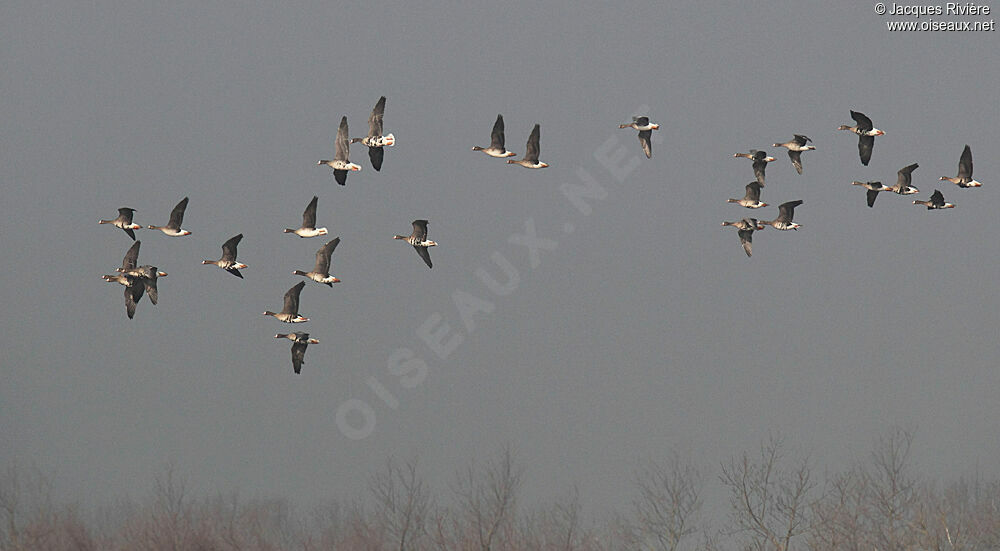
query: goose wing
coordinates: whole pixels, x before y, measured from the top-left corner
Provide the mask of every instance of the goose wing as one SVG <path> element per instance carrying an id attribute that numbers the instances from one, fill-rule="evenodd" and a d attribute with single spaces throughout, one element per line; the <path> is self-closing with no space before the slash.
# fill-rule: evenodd
<path id="1" fill-rule="evenodd" d="M 973 173 L 973 165 L 970 145 L 965 145 L 959 161 L 958 176 L 959 179 L 971 180 Z"/>
<path id="2" fill-rule="evenodd" d="M 527 141 L 524 159 L 533 163 L 537 163 L 539 158 L 540 126 L 539 124 L 535 124 L 531 132 Z"/>
<path id="3" fill-rule="evenodd" d="M 651 158 L 651 130 L 642 130 L 638 132 L 638 138 L 642 148 L 647 158 Z"/>
<path id="4" fill-rule="evenodd" d="M 141 241 L 136 241 L 128 250 L 124 256 L 121 269 L 118 271 L 125 272 L 133 269 L 136 267 Z"/>
<path id="5" fill-rule="evenodd" d="M 378 138 L 382 136 L 383 128 L 383 120 L 386 98 L 385 96 L 381 96 L 372 111 L 368 119 L 369 127 L 369 138 Z"/>
<path id="6" fill-rule="evenodd" d="M 790 201 L 779 205 L 779 219 L 785 222 L 792 222 L 795 208 L 803 203 L 803 200 L 796 200 L 794 201 Z"/>
<path id="7" fill-rule="evenodd" d="M 505 142 L 504 123 L 502 114 L 498 114 L 496 121 L 491 132 L 491 148 L 503 151 L 505 147 Z"/>
<path id="8" fill-rule="evenodd" d="M 235 262 L 237 255 L 237 246 L 243 237 L 243 234 L 239 234 L 227 240 L 222 246 L 222 260 L 224 261 Z"/>
<path id="9" fill-rule="evenodd" d="M 863 113 L 851 110 L 851 116 L 853 120 L 857 123 L 858 130 L 864 132 L 872 130 L 874 127 L 872 122 L 870 118 Z"/>
<path id="10" fill-rule="evenodd" d="M 858 149 L 861 162 L 864 166 L 868 166 L 873 150 L 875 136 L 859 135 Z"/>
<path id="11" fill-rule="evenodd" d="M 313 229 L 316 227 L 316 213 L 318 201 L 318 197 L 314 196 L 306 208 L 303 214 L 302 228 Z"/>
<path id="12" fill-rule="evenodd" d="M 757 181 L 753 181 L 746 185 L 745 190 L 746 188 L 745 198 L 757 202 L 759 202 L 761 188 L 761 184 Z"/>
<path id="13" fill-rule="evenodd" d="M 169 221 L 167 227 L 175 230 L 180 229 L 189 198 L 185 197 L 175 206 L 171 212 Z"/>
<path id="14" fill-rule="evenodd" d="M 284 301 L 282 313 L 293 315 L 293 316 L 298 314 L 299 300 L 300 293 L 305 286 L 305 282 L 301 281 L 286 292 L 284 296 Z"/>
<path id="15" fill-rule="evenodd" d="M 346 116 L 343 116 L 340 123 L 335 141 L 335 154 L 334 159 L 342 161 L 345 163 L 349 163 L 349 148 L 348 125 Z"/>
<path id="16" fill-rule="evenodd" d="M 798 174 L 802 174 L 803 169 L 801 159 L 801 151 L 789 150 L 788 155 L 792 163 Z"/>
<path id="17" fill-rule="evenodd" d="M 323 275 L 324 276 L 329 276 L 329 269 L 331 258 L 333 252 L 340 242 L 340 238 L 339 237 L 330 241 L 324 245 L 317 251 L 314 271 Z"/>

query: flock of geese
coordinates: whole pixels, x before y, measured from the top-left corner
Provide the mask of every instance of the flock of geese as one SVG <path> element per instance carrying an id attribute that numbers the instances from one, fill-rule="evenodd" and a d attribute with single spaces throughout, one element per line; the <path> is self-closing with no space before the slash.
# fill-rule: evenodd
<path id="1" fill-rule="evenodd" d="M 103 280 L 123 285 L 126 311 L 129 320 L 134 317 L 137 305 L 144 293 L 155 306 L 158 300 L 157 279 L 168 275 L 151 264 L 137 264 L 140 246 L 134 231 L 143 227 L 133 222 L 134 208 L 120 207 L 117 218 L 98 221 L 122 229 L 133 241 L 116 273 L 103 276 Z M 384 148 L 395 145 L 394 134 L 383 135 L 383 121 L 386 98 L 381 96 L 368 118 L 369 132 L 365 137 L 350 139 L 346 115 L 341 119 L 336 136 L 334 158 L 317 162 L 331 168 L 336 182 L 345 186 L 348 173 L 361 171 L 363 167 L 350 161 L 350 144 L 361 142 L 367 149 L 373 170 L 380 171 L 384 158 Z M 753 232 L 770 226 L 778 230 L 796 230 L 802 226 L 793 220 L 795 208 L 803 204 L 801 199 L 779 204 L 777 217 L 770 221 L 747 217 L 735 222 L 725 221 L 722 225 L 736 228 L 745 253 L 751 257 Z M 766 165 L 776 160 L 764 151 L 752 149 L 747 153 L 735 153 L 734 157 L 751 159 L 755 179 L 746 185 L 744 198 L 731 198 L 727 201 L 752 210 L 768 206 L 761 198 L 761 190 L 766 185 Z M 294 270 L 293 274 L 330 287 L 341 280 L 330 274 L 331 257 L 341 240 L 338 236 L 317 249 L 312 271 Z M 854 126 L 841 125 L 838 130 L 847 130 L 859 135 L 858 147 L 861 163 L 867 167 L 873 151 L 875 137 L 884 135 L 865 114 L 851 110 Z M 896 186 L 887 186 L 877 181 L 852 183 L 867 188 L 867 205 L 872 207 L 879 193 L 890 191 L 903 196 L 919 192 L 911 183 L 911 173 L 919 166 L 915 163 L 899 170 Z M 428 249 L 438 244 L 428 239 L 428 220 L 413 220 L 410 236 L 395 235 L 394 239 L 409 243 L 428 267 L 433 267 Z M 310 320 L 299 313 L 299 297 L 307 282 L 301 281 L 286 291 L 281 312 L 265 311 L 264 314 L 286 323 L 302 323 Z M 214 265 L 239 278 L 247 265 L 237 260 L 237 248 L 244 234 L 238 234 L 222 243 L 222 256 L 217 260 L 203 260 L 201 264 Z M 305 208 L 299 229 L 285 228 L 284 232 L 307 238 L 328 235 L 328 229 L 316 225 L 318 197 L 314 196 Z M 492 129 L 490 146 L 471 148 L 494 158 L 510 158 L 517 154 L 506 149 L 503 115 L 498 114 Z M 547 168 L 548 164 L 539 160 L 540 124 L 535 124 L 528 137 L 524 156 L 521 160 L 508 159 L 507 163 L 533 169 Z M 632 121 L 618 126 L 636 130 L 641 148 L 648 159 L 652 157 L 651 134 L 661 126 L 645 116 L 635 116 Z M 292 341 L 291 351 L 294 373 L 300 373 L 307 345 L 319 343 L 306 332 L 298 331 L 274 336 Z M 792 140 L 772 146 L 785 148 L 792 164 L 799 174 L 803 173 L 802 153 L 816 149 L 806 135 L 794 134 Z M 966 144 L 960 158 L 957 177 L 940 177 L 963 188 L 982 186 L 973 177 L 971 148 Z M 167 225 L 161 226 L 147 225 L 173 238 L 192 234 L 181 227 L 188 201 L 186 196 L 172 210 Z M 928 201 L 914 200 L 914 204 L 931 209 L 954 208 L 954 204 L 946 202 L 941 192 L 936 189 Z"/>
<path id="2" fill-rule="evenodd" d="M 742 246 L 748 257 L 752 255 L 752 235 L 755 230 L 761 230 L 768 225 L 779 230 L 797 230 L 801 225 L 793 221 L 794 208 L 804 203 L 801 199 L 780 204 L 778 217 L 770 221 L 759 220 L 755 218 L 744 218 L 738 221 L 723 221 L 722 225 L 736 228 Z M 745 208 L 756 209 L 768 206 L 760 198 L 765 182 L 767 164 L 777 160 L 761 150 L 750 150 L 749 153 L 735 153 L 734 157 L 751 159 L 755 180 L 746 185 L 744 198 L 729 198 L 728 203 L 735 203 Z M 868 166 L 872 155 L 876 136 L 885 136 L 885 131 L 875 128 L 871 119 L 863 113 L 851 109 L 850 114 L 856 124 L 852 126 L 842 125 L 837 129 L 850 131 L 858 135 L 858 150 L 862 165 Z M 898 170 L 896 185 L 888 186 L 879 181 L 855 182 L 851 184 L 867 188 L 867 205 L 872 208 L 879 192 L 893 192 L 900 195 L 916 194 L 920 191 L 912 185 L 912 172 L 919 166 L 916 162 Z M 973 166 L 971 148 L 966 144 L 960 157 L 957 177 L 942 176 L 939 180 L 952 182 L 962 188 L 981 187 L 981 183 L 973 179 Z M 805 135 L 795 134 L 792 140 L 784 143 L 774 143 L 772 147 L 783 147 L 787 149 L 790 160 L 799 175 L 803 173 L 802 152 L 817 149 L 809 144 L 812 140 Z M 929 200 L 914 200 L 912 204 L 925 206 L 929 210 L 955 208 L 954 203 L 946 202 L 940 190 L 935 189 Z M 648 131 L 644 138 L 641 128 L 639 140 L 648 158 L 650 156 Z M 637 118 L 635 124 L 641 122 Z"/>

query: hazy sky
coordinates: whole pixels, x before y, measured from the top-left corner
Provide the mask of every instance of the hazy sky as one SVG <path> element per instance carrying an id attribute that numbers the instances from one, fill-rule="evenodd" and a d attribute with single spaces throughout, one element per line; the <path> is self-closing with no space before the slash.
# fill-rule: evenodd
<path id="1" fill-rule="evenodd" d="M 67 498 L 99 502 L 144 493 L 169 461 L 201 488 L 310 501 L 360 492 L 364 477 L 391 455 L 418 456 L 433 483 L 445 485 L 454 471 L 510 442 L 527 468 L 527 498 L 551 498 L 577 484 L 585 503 L 625 504 L 635 460 L 680 451 L 712 471 L 774 430 L 831 469 L 844 468 L 892 424 L 916 427 L 915 460 L 927 472 L 1000 475 L 998 293 L 1000 65 L 996 33 L 890 33 L 869 2 L 759 2 L 504 4 L 446 9 L 366 2 L 255 6 L 242 2 L 8 2 L 0 10 L 0 165 L 3 196 L 0 346 L 0 464 L 39 464 Z M 142 229 L 140 260 L 166 271 L 155 308 L 144 298 L 133 321 L 126 319 L 121 287 L 102 282 L 132 243 L 122 231 L 96 222 L 130 205 L 139 224 L 164 224 L 175 202 L 189 195 L 184 239 Z M 759 231 L 749 259 L 723 220 L 777 216 L 775 206 L 755 213 L 728 203 L 753 178 L 750 163 L 732 154 L 761 147 L 775 155 L 761 199 L 773 205 L 799 198 L 798 232 Z M 325 240 L 286 235 L 312 196 L 319 195 L 319 223 L 343 239 L 333 258 L 334 289 L 308 282 L 299 310 L 313 321 L 293 327 L 268 317 Z M 331 157 L 338 120 L 347 115 L 353 136 L 365 135 L 367 115 L 380 95 L 388 96 L 384 130 L 397 136 L 380 173 L 372 170 L 363 146 L 354 146 L 351 159 L 365 167 L 340 188 L 317 160 Z M 521 155 L 531 126 L 541 123 L 541 159 L 552 167 L 533 172 L 469 150 L 486 144 L 497 112 L 505 116 L 508 148 Z M 871 210 L 853 180 L 895 182 L 896 170 L 915 161 L 917 196 L 882 196 Z M 835 129 L 851 122 L 849 109 L 865 111 L 883 131 L 868 168 L 858 161 L 856 136 Z M 429 271 L 409 245 L 390 239 L 418 218 L 429 219 L 435 267 Z M 661 126 L 651 161 L 643 158 L 634 131 L 616 128 L 643 106 Z M 218 258 L 222 242 L 240 232 L 245 281 L 199 261 Z M 292 374 L 288 342 L 272 336 L 290 329 L 307 331 L 322 343 L 309 347 L 301 376 Z M 980 189 L 961 190 L 937 177 L 955 174 L 963 144 L 971 144 Z M 817 150 L 803 154 L 804 174 L 796 174 L 783 150 L 770 147 L 795 133 L 810 135 Z M 937 188 L 958 208 L 934 213 L 910 204 Z M 582 212 L 563 192 L 593 185 Z M 518 273 L 506 288 L 485 285 L 479 269 L 504 284 L 503 266 Z M 478 311 L 463 321 L 457 303 Z"/>

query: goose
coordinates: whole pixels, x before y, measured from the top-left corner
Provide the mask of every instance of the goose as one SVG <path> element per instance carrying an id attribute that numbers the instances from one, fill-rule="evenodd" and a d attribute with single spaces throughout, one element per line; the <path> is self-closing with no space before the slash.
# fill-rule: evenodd
<path id="1" fill-rule="evenodd" d="M 773 157 L 769 156 L 763 151 L 751 149 L 749 153 L 735 153 L 734 157 L 739 158 L 741 157 L 751 159 L 753 162 L 753 169 L 756 180 L 760 183 L 761 187 L 765 187 L 765 174 L 767 163 L 777 160 Z"/>
<path id="2" fill-rule="evenodd" d="M 938 190 L 936 188 L 929 201 L 914 200 L 912 204 L 919 205 L 924 205 L 929 210 L 953 208 L 956 206 L 953 203 L 945 202 L 943 194 Z"/>
<path id="3" fill-rule="evenodd" d="M 959 161 L 958 174 L 955 178 L 943 176 L 939 178 L 942 181 L 948 181 L 953 183 L 962 188 L 981 187 L 981 183 L 973 179 L 973 163 L 970 145 L 965 145 Z"/>
<path id="4" fill-rule="evenodd" d="M 237 254 L 237 246 L 243 237 L 242 233 L 227 240 L 222 246 L 222 257 L 218 260 L 203 260 L 202 264 L 210 264 L 215 265 L 237 277 L 243 279 L 242 274 L 238 271 L 247 267 L 247 265 L 236 260 Z"/>
<path id="5" fill-rule="evenodd" d="M 656 123 L 650 123 L 648 115 L 647 116 L 633 117 L 632 123 L 622 124 L 618 125 L 620 129 L 628 128 L 632 128 L 638 131 L 638 138 L 642 148 L 647 158 L 651 158 L 651 134 L 652 130 L 659 129 L 660 125 Z"/>
<path id="6" fill-rule="evenodd" d="M 868 166 L 872 154 L 875 136 L 880 136 L 886 134 L 882 130 L 874 128 L 871 119 L 862 113 L 851 110 L 851 118 L 857 122 L 855 126 L 840 125 L 837 130 L 848 130 L 858 135 L 859 137 L 858 147 L 860 159 L 863 165 Z"/>
<path id="7" fill-rule="evenodd" d="M 136 240 L 134 230 L 143 228 L 140 225 L 133 223 L 133 216 L 135 209 L 127 207 L 120 207 L 118 210 L 119 214 L 117 218 L 109 220 L 100 219 L 98 224 L 110 224 L 121 229 L 134 240 Z"/>
<path id="8" fill-rule="evenodd" d="M 159 226 L 149 225 L 148 229 L 157 229 L 169 236 L 186 236 L 191 234 L 189 230 L 180 229 L 188 202 L 188 197 L 185 197 L 175 206 L 171 212 L 167 226 Z"/>
<path id="9" fill-rule="evenodd" d="M 335 276 L 330 276 L 329 271 L 331 256 L 340 241 L 339 236 L 324 245 L 317 251 L 314 270 L 310 272 L 305 272 L 301 270 L 294 270 L 292 274 L 303 276 L 319 283 L 325 284 L 331 287 L 333 283 L 342 281 Z"/>
<path id="10" fill-rule="evenodd" d="M 765 227 L 759 224 L 757 219 L 753 218 L 745 218 L 737 222 L 732 222 L 724 221 L 721 226 L 732 226 L 736 228 L 742 245 L 748 257 L 752 255 L 752 235 L 755 230 L 759 230 Z"/>
<path id="11" fill-rule="evenodd" d="M 517 154 L 505 149 L 505 144 L 504 123 L 502 114 L 498 114 L 496 121 L 491 132 L 491 145 L 486 148 L 475 146 L 471 147 L 473 151 L 481 151 L 489 156 L 498 158 L 511 157 Z"/>
<path id="12" fill-rule="evenodd" d="M 752 181 L 745 186 L 745 196 L 741 199 L 735 199 L 731 198 L 726 201 L 730 203 L 736 203 L 747 208 L 755 209 L 767 206 L 768 204 L 760 201 L 760 193 L 762 185 L 757 181 Z"/>
<path id="13" fill-rule="evenodd" d="M 274 338 L 285 338 L 293 342 L 291 349 L 293 369 L 295 374 L 300 374 L 302 364 L 304 364 L 304 356 L 306 349 L 309 344 L 317 344 L 320 342 L 316 339 L 310 338 L 308 333 L 300 332 L 296 332 L 288 334 L 276 334 Z"/>
<path id="14" fill-rule="evenodd" d="M 369 148 L 368 153 L 374 170 L 379 171 L 383 163 L 384 151 L 384 146 L 394 146 L 394 135 L 390 133 L 387 137 L 382 135 L 383 129 L 383 120 L 386 98 L 385 96 L 381 96 L 372 111 L 368 119 L 369 127 L 369 132 L 367 136 L 363 138 L 353 138 L 350 143 L 360 142 Z"/>
<path id="15" fill-rule="evenodd" d="M 897 182 L 895 186 L 889 188 L 888 190 L 903 195 L 919 193 L 919 190 L 911 185 L 911 174 L 919 165 L 915 163 L 899 169 L 897 175 Z"/>
<path id="16" fill-rule="evenodd" d="M 157 286 L 158 278 L 167 276 L 168 274 L 157 269 L 157 267 L 149 265 L 143 265 L 136 268 L 123 272 L 125 275 L 135 277 L 142 283 L 146 294 L 154 305 L 158 304 L 158 290 Z"/>
<path id="17" fill-rule="evenodd" d="M 865 187 L 867 190 L 867 203 L 869 207 L 872 207 L 879 193 L 885 191 L 892 191 L 891 187 L 883 185 L 880 181 L 868 182 L 852 181 L 852 185 Z"/>
<path id="18" fill-rule="evenodd" d="M 346 185 L 347 171 L 360 171 L 362 166 L 349 162 L 349 150 L 348 125 L 346 116 L 343 116 L 340 123 L 335 141 L 335 151 L 334 160 L 322 160 L 318 161 L 318 165 L 325 165 L 330 166 L 333 170 L 333 174 L 337 183 L 342 186 Z"/>
<path id="19" fill-rule="evenodd" d="M 429 254 L 428 247 L 437 246 L 436 242 L 427 240 L 428 231 L 427 228 L 428 220 L 415 220 L 412 222 L 413 230 L 410 236 L 395 235 L 393 239 L 403 240 L 412 245 L 416 251 L 418 255 L 422 258 L 429 268 L 433 267 Z"/>
<path id="20" fill-rule="evenodd" d="M 804 203 L 801 199 L 784 203 L 779 206 L 779 215 L 775 220 L 769 221 L 760 220 L 760 224 L 769 225 L 778 230 L 797 230 L 801 225 L 792 221 L 795 206 L 796 207 Z"/>
<path id="21" fill-rule="evenodd" d="M 158 296 L 156 284 L 158 277 L 167 276 L 165 272 L 159 271 L 154 267 L 148 265 L 118 272 L 114 274 L 101 276 L 105 281 L 118 283 L 125 286 L 125 295 L 126 311 L 130 320 L 134 317 L 137 304 L 145 292 L 149 297 L 151 302 L 156 306 Z"/>
<path id="22" fill-rule="evenodd" d="M 549 167 L 547 163 L 538 161 L 540 148 L 539 150 L 540 124 L 535 124 L 528 138 L 526 146 L 526 152 L 523 159 L 519 160 L 508 159 L 507 164 L 516 164 L 526 168 L 537 169 Z"/>
<path id="23" fill-rule="evenodd" d="M 285 228 L 283 233 L 293 233 L 297 235 L 301 238 L 313 237 L 323 235 L 327 235 L 328 231 L 326 227 L 316 228 L 316 213 L 318 197 L 314 196 L 303 213 L 303 217 L 302 226 L 297 229 Z"/>
<path id="24" fill-rule="evenodd" d="M 801 152 L 817 149 L 815 147 L 806 144 L 812 140 L 805 135 L 795 134 L 793 140 L 783 143 L 776 143 L 772 145 L 775 147 L 784 147 L 788 149 L 788 155 L 798 174 L 802 174 Z"/>
<path id="25" fill-rule="evenodd" d="M 305 282 L 301 281 L 286 292 L 284 298 L 283 308 L 281 312 L 277 313 L 270 311 L 266 311 L 262 314 L 274 317 L 280 321 L 288 323 L 298 323 L 310 321 L 309 319 L 298 314 L 299 298 L 301 291 L 305 287 Z"/>

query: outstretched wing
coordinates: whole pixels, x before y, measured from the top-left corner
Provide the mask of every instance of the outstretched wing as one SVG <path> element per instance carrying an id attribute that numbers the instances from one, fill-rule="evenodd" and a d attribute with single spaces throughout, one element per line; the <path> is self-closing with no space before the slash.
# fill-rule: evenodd
<path id="1" fill-rule="evenodd" d="M 346 185 L 347 174 L 347 170 L 334 169 L 333 172 L 335 180 L 339 185 L 344 186 Z"/>
<path id="2" fill-rule="evenodd" d="M 167 225 L 168 228 L 179 229 L 181 226 L 185 211 L 188 204 L 188 197 L 185 197 L 175 206 L 171 212 L 169 221 Z"/>
<path id="3" fill-rule="evenodd" d="M 429 253 L 429 248 L 420 246 L 413 246 L 419 256 L 422 258 L 429 268 L 433 268 L 432 263 Z"/>
<path id="4" fill-rule="evenodd" d="M 284 303 L 282 313 L 294 315 L 298 315 L 299 299 L 300 291 L 305 287 L 305 282 L 301 281 L 286 292 L 284 296 Z"/>
<path id="5" fill-rule="evenodd" d="M 752 229 L 739 229 L 738 234 L 742 245 L 748 257 L 752 255 L 752 235 L 754 230 Z"/>
<path id="6" fill-rule="evenodd" d="M 795 208 L 803 203 L 803 200 L 796 200 L 784 203 L 779 206 L 779 218 L 786 222 L 791 222 L 793 218 Z"/>
<path id="7" fill-rule="evenodd" d="M 745 198 L 756 202 L 759 202 L 760 197 L 761 185 L 759 182 L 755 181 L 747 184 L 745 188 L 746 192 L 745 194 Z"/>
<path id="8" fill-rule="evenodd" d="M 307 343 L 296 339 L 291 346 L 291 350 L 293 369 L 296 374 L 300 374 L 302 364 L 304 363 L 304 355 L 307 347 Z"/>
<path id="9" fill-rule="evenodd" d="M 645 154 L 647 158 L 651 158 L 651 130 L 643 130 L 638 132 L 638 138 Z"/>
<path id="10" fill-rule="evenodd" d="M 121 269 L 118 271 L 125 272 L 134 269 L 137 265 L 137 260 L 141 243 L 141 241 L 136 241 L 128 250 L 124 256 Z"/>
<path id="11" fill-rule="evenodd" d="M 789 150 L 788 155 L 790 159 L 798 174 L 802 174 L 803 169 L 801 161 L 801 152 L 797 151 Z"/>
<path id="12" fill-rule="evenodd" d="M 338 237 L 323 245 L 317 252 L 314 271 L 325 276 L 329 276 L 329 269 L 332 253 L 340 242 L 340 238 Z"/>
<path id="13" fill-rule="evenodd" d="M 377 138 L 381 137 L 383 130 L 383 120 L 386 98 L 385 96 L 381 96 L 372 111 L 368 120 L 369 126 L 369 138 Z"/>
<path id="14" fill-rule="evenodd" d="M 961 179 L 971 180 L 973 173 L 973 165 L 970 145 L 965 145 L 959 161 L 958 178 Z"/>
<path id="15" fill-rule="evenodd" d="M 873 207 L 873 205 L 880 191 L 876 190 L 869 189 L 867 192 L 867 203 L 869 207 Z"/>
<path id="16" fill-rule="evenodd" d="M 427 228 L 428 224 L 428 220 L 414 220 L 412 223 L 413 230 L 412 237 L 414 237 L 416 241 L 427 241 L 428 230 Z"/>
<path id="17" fill-rule="evenodd" d="M 238 234 L 225 242 L 222 246 L 222 260 L 231 262 L 236 260 L 237 254 L 237 246 L 244 234 Z"/>
<path id="18" fill-rule="evenodd" d="M 861 162 L 864 166 L 868 166 L 873 150 L 875 136 L 859 135 L 858 149 Z"/>
<path id="19" fill-rule="evenodd" d="M 539 124 L 535 124 L 528 138 L 526 146 L 526 153 L 524 159 L 532 162 L 533 163 L 537 163 L 539 156 L 540 126 Z"/>
<path id="20" fill-rule="evenodd" d="M 127 315 L 129 319 L 133 319 L 136 309 L 137 302 L 142 298 L 144 290 L 144 285 L 135 284 L 130 286 L 125 286 L 124 295 Z"/>
<path id="21" fill-rule="evenodd" d="M 349 163 L 349 148 L 348 125 L 346 116 L 343 116 L 339 126 L 335 142 L 335 154 L 334 159 L 342 161 L 345 163 Z"/>
<path id="22" fill-rule="evenodd" d="M 897 175 L 897 186 L 901 191 L 911 183 L 911 174 L 919 165 L 915 163 L 898 170 Z"/>
<path id="23" fill-rule="evenodd" d="M 872 122 L 869 117 L 862 113 L 851 110 L 851 116 L 853 120 L 857 123 L 858 130 L 864 132 L 872 130 L 874 127 Z"/>
<path id="24" fill-rule="evenodd" d="M 491 148 L 502 150 L 505 148 L 505 144 L 504 123 L 502 114 L 498 114 L 497 118 L 491 133 Z"/>
<path id="25" fill-rule="evenodd" d="M 384 147 L 369 147 L 368 152 L 369 158 L 371 162 L 372 166 L 376 171 L 380 171 L 381 167 L 383 163 L 384 155 Z"/>
<path id="26" fill-rule="evenodd" d="M 314 229 L 316 226 L 316 213 L 318 201 L 318 197 L 314 196 L 306 208 L 303 214 L 302 228 Z"/>

